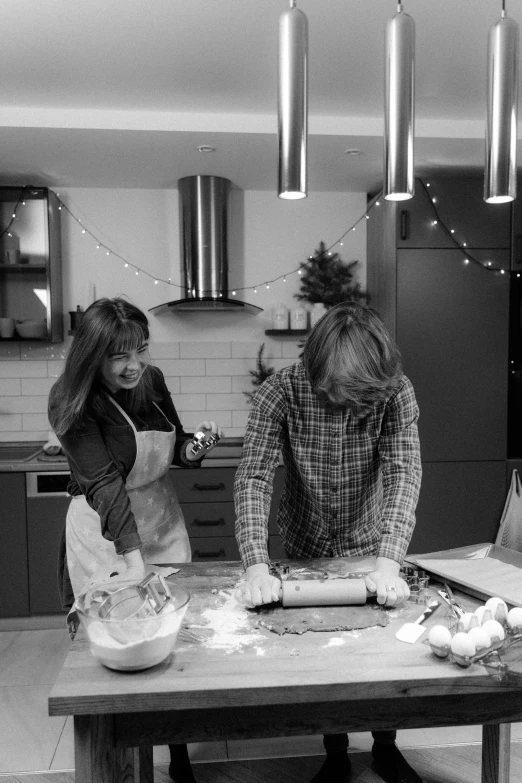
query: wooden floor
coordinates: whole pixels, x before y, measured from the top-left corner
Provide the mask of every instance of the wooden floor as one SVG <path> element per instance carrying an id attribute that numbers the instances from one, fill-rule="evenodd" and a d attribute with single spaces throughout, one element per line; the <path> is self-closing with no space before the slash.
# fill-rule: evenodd
<path id="1" fill-rule="evenodd" d="M 308 783 L 322 763 L 324 757 L 316 756 L 307 757 L 199 763 L 193 765 L 197 783 L 266 783 L 270 781 L 277 783 Z M 423 783 L 480 783 L 481 748 L 478 744 L 409 750 L 404 754 L 423 779 Z M 74 772 L 44 772 L 36 774 L 0 775 L 0 783 L 74 783 Z M 383 783 L 383 779 L 370 769 L 371 757 L 369 753 L 351 753 L 352 765 L 352 783 Z M 510 782 L 515 783 L 522 781 L 522 743 L 512 743 Z M 167 765 L 156 765 L 154 783 L 170 783 Z"/>

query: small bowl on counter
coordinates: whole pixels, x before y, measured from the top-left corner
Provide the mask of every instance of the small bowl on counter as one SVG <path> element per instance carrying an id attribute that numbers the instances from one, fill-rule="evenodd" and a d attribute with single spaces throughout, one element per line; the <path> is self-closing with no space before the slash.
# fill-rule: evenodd
<path id="1" fill-rule="evenodd" d="M 19 321 L 17 321 L 15 325 L 15 329 L 18 336 L 24 339 L 41 339 L 47 337 L 47 323 L 45 319 L 38 320 L 30 319 Z"/>

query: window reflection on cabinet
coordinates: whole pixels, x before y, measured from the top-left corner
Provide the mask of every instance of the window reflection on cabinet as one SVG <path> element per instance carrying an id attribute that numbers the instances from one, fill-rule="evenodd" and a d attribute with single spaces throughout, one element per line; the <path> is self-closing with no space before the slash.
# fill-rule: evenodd
<path id="1" fill-rule="evenodd" d="M 31 340 L 53 342 L 63 342 L 63 328 L 59 201 L 54 193 L 48 188 L 28 187 L 0 187 L 0 319 L 15 319 L 15 332 L 10 337 L 10 322 L 1 321 L 1 340 Z"/>

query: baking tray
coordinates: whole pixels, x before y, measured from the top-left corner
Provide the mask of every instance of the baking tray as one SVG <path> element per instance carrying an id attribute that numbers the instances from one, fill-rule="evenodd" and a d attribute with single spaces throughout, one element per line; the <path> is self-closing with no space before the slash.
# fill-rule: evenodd
<path id="1" fill-rule="evenodd" d="M 485 543 L 416 555 L 409 555 L 405 558 L 407 562 L 438 577 L 452 586 L 483 601 L 492 596 L 498 596 L 511 606 L 522 606 L 522 553 L 489 543 Z"/>

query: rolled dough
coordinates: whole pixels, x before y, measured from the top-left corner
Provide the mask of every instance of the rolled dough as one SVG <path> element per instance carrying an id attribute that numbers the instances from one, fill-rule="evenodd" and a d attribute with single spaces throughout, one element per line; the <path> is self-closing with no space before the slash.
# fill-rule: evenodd
<path id="1" fill-rule="evenodd" d="M 379 606 L 367 605 L 361 606 L 329 606 L 285 608 L 279 605 L 259 607 L 248 611 L 257 616 L 257 624 L 279 635 L 287 634 L 302 634 L 308 631 L 321 632 L 345 631 L 366 628 L 376 626 L 386 626 L 389 621 L 386 610 Z"/>

